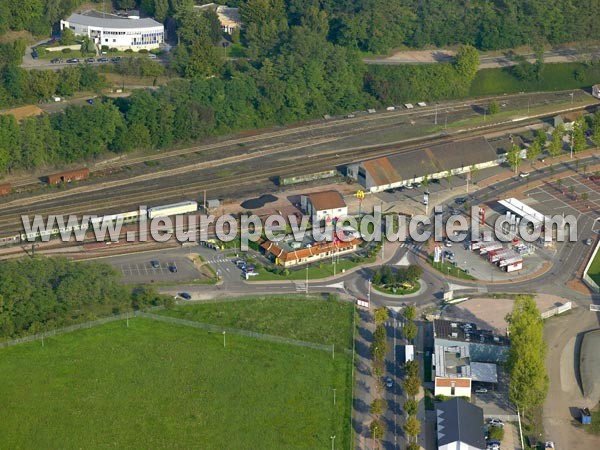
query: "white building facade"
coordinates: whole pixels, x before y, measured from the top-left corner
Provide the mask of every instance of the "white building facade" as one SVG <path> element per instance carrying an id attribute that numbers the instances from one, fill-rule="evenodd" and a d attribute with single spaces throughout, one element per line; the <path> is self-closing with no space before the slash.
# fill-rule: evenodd
<path id="1" fill-rule="evenodd" d="M 129 49 L 136 51 L 157 49 L 164 40 L 164 25 L 150 18 L 139 19 L 135 16 L 125 17 L 94 12 L 89 12 L 82 14 L 73 14 L 65 20 L 61 20 L 61 31 L 68 28 L 77 36 L 88 36 L 97 46 L 105 46 L 123 51 Z"/>

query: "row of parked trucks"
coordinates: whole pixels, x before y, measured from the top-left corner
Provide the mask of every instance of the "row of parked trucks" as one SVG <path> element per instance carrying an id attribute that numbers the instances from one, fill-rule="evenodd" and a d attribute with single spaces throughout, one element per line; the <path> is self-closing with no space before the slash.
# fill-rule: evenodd
<path id="1" fill-rule="evenodd" d="M 523 269 L 523 254 L 532 252 L 527 246 L 514 242 L 509 248 L 505 248 L 501 242 L 494 241 L 492 242 L 484 242 L 474 241 L 469 244 L 470 251 L 478 251 L 480 255 L 485 257 L 490 263 L 494 264 L 506 272 L 515 272 Z"/>

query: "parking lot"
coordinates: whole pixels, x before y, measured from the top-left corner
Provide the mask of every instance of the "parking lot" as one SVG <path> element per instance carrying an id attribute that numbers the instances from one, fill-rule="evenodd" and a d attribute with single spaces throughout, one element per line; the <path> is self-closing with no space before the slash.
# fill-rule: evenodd
<path id="1" fill-rule="evenodd" d="M 163 251 L 119 256 L 104 259 L 105 262 L 111 265 L 121 272 L 123 282 L 131 284 L 146 283 L 162 283 L 190 281 L 200 279 L 202 276 L 196 268 L 191 260 L 184 254 L 172 252 L 166 253 Z M 153 267 L 152 262 L 156 262 L 157 267 Z"/>
<path id="2" fill-rule="evenodd" d="M 588 177 L 580 176 L 572 176 L 560 180 L 549 182 L 540 187 L 531 190 L 527 192 L 528 197 L 534 200 L 530 205 L 546 215 L 559 214 L 574 214 L 577 218 L 581 214 L 592 214 L 597 216 L 600 212 L 600 181 L 592 181 Z"/>

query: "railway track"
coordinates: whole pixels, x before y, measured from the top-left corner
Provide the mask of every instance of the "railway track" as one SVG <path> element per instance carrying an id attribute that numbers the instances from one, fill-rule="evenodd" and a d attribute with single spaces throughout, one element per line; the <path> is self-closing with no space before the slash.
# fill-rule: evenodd
<path id="1" fill-rule="evenodd" d="M 333 137 L 323 138 L 277 148 L 275 144 L 269 144 L 266 149 L 257 150 L 250 153 L 197 163 L 159 172 L 155 174 L 156 184 L 147 185 L 149 175 L 143 175 L 127 179 L 77 187 L 64 191 L 53 192 L 39 196 L 14 200 L 1 205 L 2 217 L 0 221 L 1 237 L 12 235 L 22 229 L 20 217 L 24 212 L 32 213 L 41 212 L 33 210 L 24 211 L 23 207 L 64 198 L 85 194 L 81 199 L 73 198 L 68 207 L 61 205 L 42 209 L 44 215 L 57 214 L 101 214 L 126 211 L 142 205 L 160 204 L 170 199 L 196 197 L 198 193 L 206 189 L 213 192 L 232 187 L 233 181 L 236 188 L 267 181 L 274 176 L 285 176 L 330 168 L 364 159 L 405 151 L 409 149 L 421 148 L 455 139 L 455 136 L 426 136 L 414 139 L 409 142 L 403 140 L 382 145 L 350 146 L 346 148 L 320 152 L 317 157 L 311 158 L 307 156 L 298 157 L 307 161 L 296 161 L 291 168 L 289 162 L 290 158 L 280 158 L 268 168 L 257 170 L 251 173 L 240 173 L 227 177 L 211 176 L 200 181 L 178 186 L 161 187 L 160 179 L 166 177 L 175 177 L 184 173 L 225 166 L 285 153 L 291 153 L 291 159 L 296 159 L 293 154 L 294 150 L 329 143 L 363 131 L 358 129 Z M 461 130 L 464 137 L 475 137 L 485 135 L 493 127 L 493 132 L 509 131 L 517 126 L 521 127 L 540 118 L 555 115 L 557 110 L 517 122 L 509 121 L 502 124 L 484 125 L 472 130 Z M 117 188 L 128 184 L 127 192 L 115 198 L 107 197 L 105 190 Z M 375 128 L 389 128 L 391 124 L 384 124 Z M 147 184 L 135 185 L 143 182 Z"/>

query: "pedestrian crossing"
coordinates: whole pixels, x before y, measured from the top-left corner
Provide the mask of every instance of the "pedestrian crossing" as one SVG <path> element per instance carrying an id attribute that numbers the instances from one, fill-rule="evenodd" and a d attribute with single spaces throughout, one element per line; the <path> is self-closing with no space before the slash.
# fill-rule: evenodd
<path id="1" fill-rule="evenodd" d="M 212 259 L 206 261 L 209 263 L 220 263 L 231 262 L 231 260 L 226 258 L 215 258 L 217 259 Z"/>

